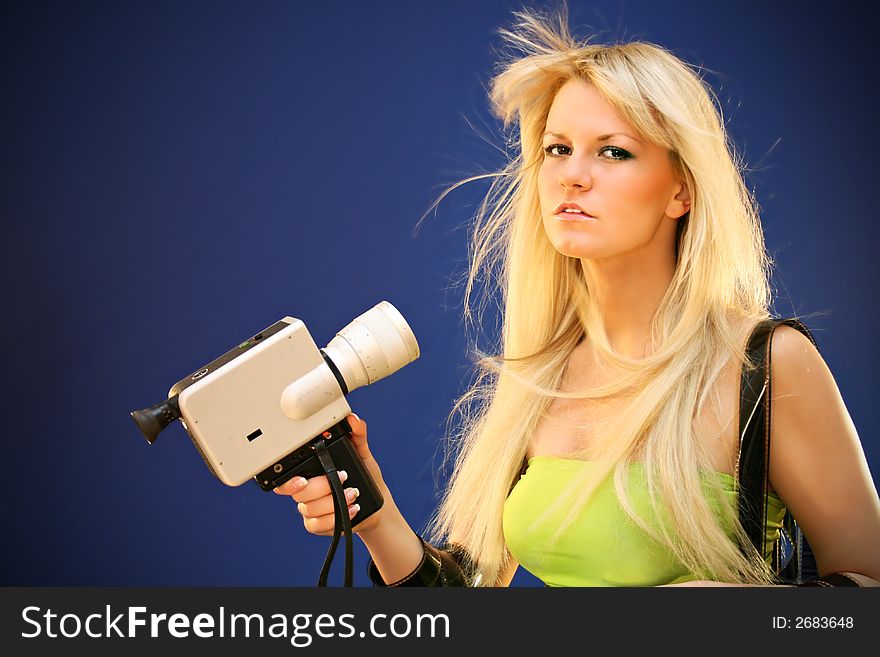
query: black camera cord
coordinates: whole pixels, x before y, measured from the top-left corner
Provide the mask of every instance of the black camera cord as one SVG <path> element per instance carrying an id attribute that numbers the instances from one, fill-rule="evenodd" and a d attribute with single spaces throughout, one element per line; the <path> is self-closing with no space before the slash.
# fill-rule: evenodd
<path id="1" fill-rule="evenodd" d="M 335 464 L 322 438 L 314 442 L 312 446 L 323 468 L 331 488 L 334 498 L 334 512 L 335 520 L 333 537 L 320 574 L 318 583 L 318 587 L 326 587 L 330 568 L 339 540 L 340 534 L 344 532 L 345 538 L 345 555 L 344 586 L 351 587 L 353 582 L 352 571 L 352 556 L 353 552 L 351 519 L 349 515 L 344 493 Z"/>

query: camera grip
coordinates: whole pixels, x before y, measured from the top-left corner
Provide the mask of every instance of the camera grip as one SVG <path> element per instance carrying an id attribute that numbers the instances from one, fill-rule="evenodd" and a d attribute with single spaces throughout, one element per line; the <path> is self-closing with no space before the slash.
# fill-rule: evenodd
<path id="1" fill-rule="evenodd" d="M 360 491 L 356 501 L 360 506 L 358 513 L 351 519 L 352 528 L 380 509 L 384 503 L 384 499 L 362 460 L 356 452 L 347 434 L 327 441 L 327 446 L 337 470 L 345 470 L 348 476 L 344 483 L 344 488 L 355 487 Z M 325 474 L 316 456 L 301 464 L 296 470 L 295 475 L 302 476 L 308 478 Z"/>
<path id="2" fill-rule="evenodd" d="M 358 513 L 352 518 L 351 523 L 353 527 L 380 509 L 384 503 L 384 499 L 365 465 L 354 449 L 350 439 L 351 429 L 346 420 L 332 427 L 316 440 L 323 440 L 331 456 L 337 470 L 345 470 L 348 476 L 344 484 L 345 488 L 354 487 L 360 491 L 356 501 L 360 506 Z M 255 476 L 258 483 L 265 490 L 271 490 L 295 476 L 307 478 L 326 475 L 324 470 L 310 443 L 300 448 L 280 461 L 274 466 Z"/>

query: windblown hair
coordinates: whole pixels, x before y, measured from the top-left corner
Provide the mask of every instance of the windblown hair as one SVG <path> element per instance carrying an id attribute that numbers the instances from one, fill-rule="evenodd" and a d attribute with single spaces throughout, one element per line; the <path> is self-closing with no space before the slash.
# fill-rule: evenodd
<path id="1" fill-rule="evenodd" d="M 477 281 L 497 282 L 502 297 L 499 308 L 502 326 L 498 356 L 480 355 L 472 385 L 456 402 L 450 417 L 454 465 L 442 502 L 429 528 L 432 540 L 455 542 L 473 555 L 482 585 L 498 585 L 509 560 L 502 529 L 503 504 L 520 474 L 533 432 L 554 397 L 599 400 L 623 393 L 627 405 L 607 426 L 589 454 L 596 464 L 573 482 L 567 497 L 556 502 L 569 510 L 556 538 L 572 523 L 597 487 L 611 478 L 623 509 L 639 526 L 664 546 L 692 573 L 724 582 L 769 583 L 772 573 L 756 550 L 750 559 L 737 546 L 748 544 L 731 503 L 721 503 L 734 539 L 726 533 L 706 493 L 706 480 L 700 473 L 712 470 L 706 436 L 699 431 L 698 416 L 708 404 L 718 404 L 711 391 L 726 363 L 746 364 L 745 343 L 751 325 L 770 315 L 769 263 L 754 199 L 745 186 L 739 161 L 726 133 L 717 99 L 696 70 L 663 48 L 642 41 L 607 46 L 577 41 L 570 34 L 564 8 L 550 17 L 529 9 L 517 13 L 514 27 L 500 31 L 512 56 L 501 63 L 490 87 L 491 103 L 509 133 L 516 154 L 502 170 L 490 175 L 491 186 L 475 217 L 464 301 L 465 319 L 473 319 L 471 298 Z M 569 80 L 586 80 L 644 137 L 668 150 L 675 173 L 690 191 L 691 209 L 679 222 L 675 275 L 652 320 L 649 337 L 653 350 L 646 358 L 633 359 L 615 350 L 607 337 L 594 295 L 590 294 L 579 259 L 561 255 L 549 241 L 542 227 L 537 184 L 546 119 L 556 92 Z M 588 341 L 601 359 L 627 372 L 620 379 L 601 387 L 572 393 L 559 390 L 569 356 L 581 339 Z M 656 530 L 639 517 L 627 493 L 629 464 L 644 461 L 651 504 L 670 521 Z M 722 499 L 719 481 L 710 482 L 710 490 Z"/>

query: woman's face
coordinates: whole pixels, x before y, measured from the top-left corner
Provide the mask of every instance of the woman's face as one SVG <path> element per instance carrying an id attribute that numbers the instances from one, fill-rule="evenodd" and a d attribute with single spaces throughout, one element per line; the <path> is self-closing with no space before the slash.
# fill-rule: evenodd
<path id="1" fill-rule="evenodd" d="M 666 149 L 644 139 L 609 105 L 593 86 L 581 80 L 570 80 L 561 87 L 554 99 L 548 116 L 543 141 L 544 158 L 539 171 L 538 189 L 543 223 L 548 238 L 559 252 L 570 257 L 604 260 L 652 249 L 668 250 L 673 258 L 676 222 L 689 208 L 687 192 L 676 178 Z"/>

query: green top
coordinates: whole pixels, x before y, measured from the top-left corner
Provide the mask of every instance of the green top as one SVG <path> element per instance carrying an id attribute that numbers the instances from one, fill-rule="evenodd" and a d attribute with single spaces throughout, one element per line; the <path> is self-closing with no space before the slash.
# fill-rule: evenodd
<path id="1" fill-rule="evenodd" d="M 503 530 L 508 549 L 519 564 L 550 586 L 652 586 L 704 579 L 686 571 L 671 553 L 632 522 L 620 505 L 610 477 L 600 485 L 570 528 L 551 547 L 550 538 L 569 510 L 563 506 L 540 524 L 532 527 L 551 501 L 556 499 L 582 469 L 594 466 L 593 462 L 540 456 L 529 459 L 527 470 L 514 487 L 504 506 Z M 630 472 L 630 497 L 637 512 L 650 526 L 660 528 L 658 517 L 651 511 L 643 463 L 633 463 Z M 767 531 L 768 561 L 785 512 L 782 501 L 772 492 L 767 498 L 768 526 Z M 735 478 L 724 473 L 712 472 L 708 476 L 717 476 L 735 510 L 737 498 Z M 730 526 L 715 503 L 720 521 L 730 534 Z"/>

